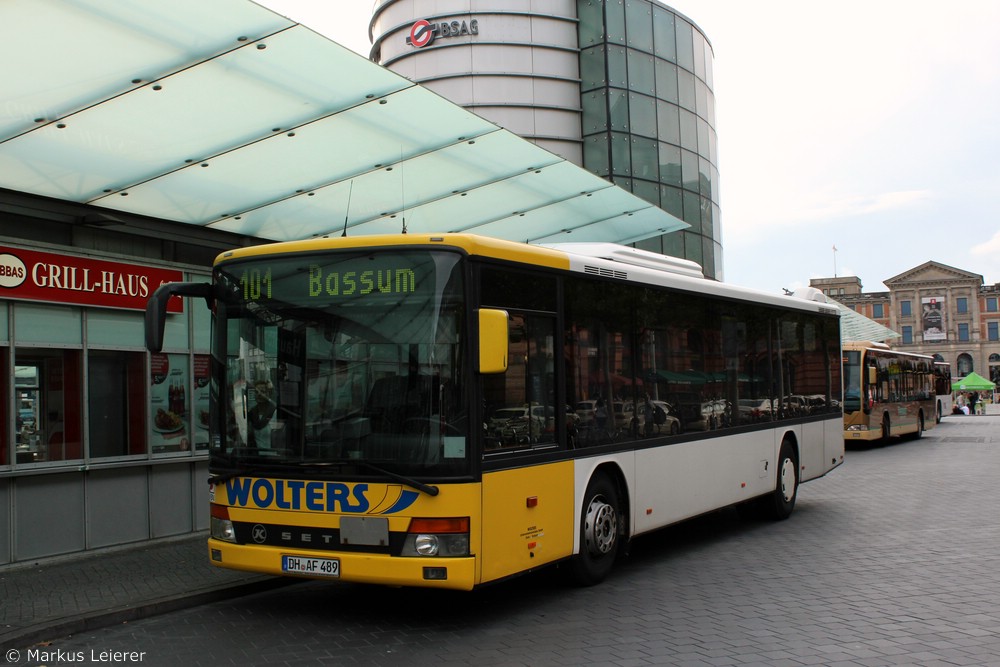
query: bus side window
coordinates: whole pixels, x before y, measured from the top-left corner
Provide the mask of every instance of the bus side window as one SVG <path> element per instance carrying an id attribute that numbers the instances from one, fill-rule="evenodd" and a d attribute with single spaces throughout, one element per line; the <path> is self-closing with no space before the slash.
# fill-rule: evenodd
<path id="1" fill-rule="evenodd" d="M 485 428 L 488 448 L 529 447 L 554 444 L 557 435 L 554 370 L 554 318 L 547 316 L 511 312 L 509 332 L 509 361 L 506 373 L 481 376 L 485 406 Z"/>

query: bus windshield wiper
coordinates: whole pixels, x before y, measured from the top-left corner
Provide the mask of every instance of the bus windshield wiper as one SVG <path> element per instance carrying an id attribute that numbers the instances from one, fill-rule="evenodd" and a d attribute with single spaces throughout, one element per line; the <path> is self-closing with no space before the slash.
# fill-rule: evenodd
<path id="1" fill-rule="evenodd" d="M 325 461 L 305 461 L 300 465 L 320 468 L 327 466 L 355 465 L 363 467 L 386 476 L 393 480 L 421 491 L 431 496 L 437 496 L 440 492 L 437 486 L 426 484 L 406 476 L 385 469 L 363 460 L 349 459 L 341 459 L 343 460 Z"/>

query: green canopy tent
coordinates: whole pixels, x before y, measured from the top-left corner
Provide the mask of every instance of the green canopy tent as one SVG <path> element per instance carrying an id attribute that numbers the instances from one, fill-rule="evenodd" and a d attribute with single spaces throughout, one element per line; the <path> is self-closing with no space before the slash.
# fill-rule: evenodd
<path id="1" fill-rule="evenodd" d="M 952 391 L 995 391 L 995 384 L 986 379 L 974 372 L 952 383 Z"/>

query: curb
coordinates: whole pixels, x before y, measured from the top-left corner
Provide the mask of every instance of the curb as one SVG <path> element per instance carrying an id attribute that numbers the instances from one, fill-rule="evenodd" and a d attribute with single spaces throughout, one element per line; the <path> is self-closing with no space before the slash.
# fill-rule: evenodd
<path id="1" fill-rule="evenodd" d="M 0 633 L 0 647 L 7 649 L 25 649 L 44 641 L 65 637 L 118 624 L 130 622 L 188 608 L 268 591 L 302 582 L 294 578 L 263 577 L 257 580 L 233 585 L 222 585 L 187 594 L 168 596 L 125 606 L 86 613 L 76 616 L 45 620 L 29 628 L 12 628 Z"/>

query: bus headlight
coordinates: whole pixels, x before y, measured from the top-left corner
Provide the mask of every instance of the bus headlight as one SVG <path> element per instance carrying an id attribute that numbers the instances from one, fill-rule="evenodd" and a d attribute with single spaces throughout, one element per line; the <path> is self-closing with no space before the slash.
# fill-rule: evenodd
<path id="1" fill-rule="evenodd" d="M 212 504 L 211 509 L 210 534 L 212 538 L 233 543 L 237 542 L 234 526 L 228 516 L 228 510 L 225 506 Z"/>
<path id="2" fill-rule="evenodd" d="M 433 519 L 416 518 L 412 519 L 401 553 L 402 556 L 417 557 L 461 557 L 470 555 L 469 517 L 461 518 Z"/>

